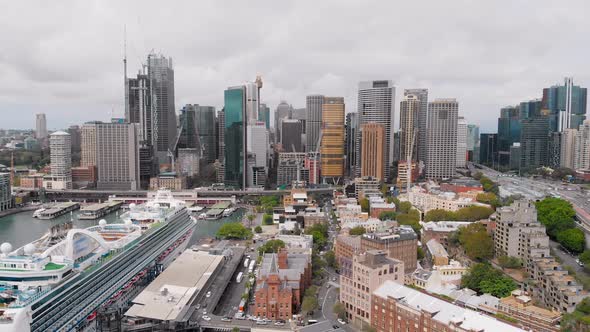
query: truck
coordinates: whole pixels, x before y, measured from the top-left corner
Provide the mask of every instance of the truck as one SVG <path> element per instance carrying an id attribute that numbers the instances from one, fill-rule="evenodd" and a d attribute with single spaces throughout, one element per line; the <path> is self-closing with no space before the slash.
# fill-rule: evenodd
<path id="1" fill-rule="evenodd" d="M 252 260 L 249 265 L 248 269 L 248 273 L 253 273 L 254 267 L 256 262 L 254 261 L 256 260 Z"/>
<path id="2" fill-rule="evenodd" d="M 250 260 L 249 258 L 246 258 L 244 262 L 244 268 L 247 268 L 249 266 Z"/>

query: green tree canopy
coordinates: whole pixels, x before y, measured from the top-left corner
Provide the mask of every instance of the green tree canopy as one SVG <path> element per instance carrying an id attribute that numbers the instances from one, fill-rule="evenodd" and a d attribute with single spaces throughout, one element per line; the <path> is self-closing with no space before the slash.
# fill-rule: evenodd
<path id="1" fill-rule="evenodd" d="M 398 204 L 396 204 L 396 210 L 401 213 L 408 213 L 412 207 L 411 203 L 407 201 L 398 201 Z"/>
<path id="2" fill-rule="evenodd" d="M 450 211 L 449 211 L 442 209 L 432 209 L 434 210 L 429 210 L 425 215 L 425 221 L 442 221 L 455 220 L 455 218 L 454 214 Z"/>
<path id="3" fill-rule="evenodd" d="M 383 221 L 388 220 L 395 220 L 397 215 L 396 212 L 390 211 L 384 211 L 379 214 L 379 219 Z"/>
<path id="4" fill-rule="evenodd" d="M 264 214 L 263 216 L 263 220 L 262 220 L 264 225 L 272 225 L 273 223 L 273 216 L 270 214 Z"/>
<path id="5" fill-rule="evenodd" d="M 559 232 L 557 235 L 557 241 L 567 249 L 576 253 L 580 253 L 584 251 L 585 247 L 585 236 L 583 231 L 577 228 L 571 228 Z"/>
<path id="6" fill-rule="evenodd" d="M 235 222 L 231 223 L 227 223 L 222 225 L 217 232 L 217 236 L 224 239 L 247 239 L 252 237 L 252 233 L 251 230 L 245 227 L 239 222 Z"/>
<path id="7" fill-rule="evenodd" d="M 333 312 L 341 319 L 345 319 L 346 317 L 346 311 L 344 305 L 340 302 L 336 302 L 333 307 Z"/>
<path id="8" fill-rule="evenodd" d="M 481 193 L 476 196 L 476 200 L 481 203 L 488 204 L 494 207 L 495 208 L 501 205 L 499 200 L 498 199 L 497 195 L 492 192 L 483 192 L 485 193 Z"/>
<path id="9" fill-rule="evenodd" d="M 590 250 L 586 250 L 581 254 L 579 256 L 580 261 L 586 264 L 590 265 Z"/>
<path id="10" fill-rule="evenodd" d="M 574 228 L 575 224 L 574 220 L 575 212 L 572 206 L 568 201 L 558 198 L 548 197 L 536 203 L 538 220 L 546 227 L 548 235 L 555 239 L 557 238 L 557 234 L 562 231 L 567 229 Z"/>
<path id="11" fill-rule="evenodd" d="M 364 198 L 360 200 L 360 204 L 362 212 L 369 212 L 370 208 L 370 204 L 368 199 L 366 198 Z"/>
<path id="12" fill-rule="evenodd" d="M 319 304 L 316 296 L 304 296 L 301 307 L 304 314 L 305 315 L 315 310 L 319 307 Z"/>
<path id="13" fill-rule="evenodd" d="M 497 297 L 505 297 L 509 295 L 511 291 L 517 288 L 517 287 L 513 280 L 488 264 L 481 263 L 477 263 L 470 268 L 467 274 L 462 277 L 461 283 L 462 287 L 466 287 L 476 291 L 479 293 L 489 293 Z"/>
<path id="14" fill-rule="evenodd" d="M 281 240 L 276 239 L 273 239 L 266 241 L 266 243 L 258 248 L 259 254 L 262 255 L 266 253 L 278 253 L 279 249 L 283 248 L 285 247 L 285 243 Z"/>
<path id="15" fill-rule="evenodd" d="M 349 234 L 352 235 L 362 235 L 366 233 L 366 229 L 362 226 L 357 226 L 349 230 Z"/>
<path id="16" fill-rule="evenodd" d="M 256 226 L 254 230 L 256 234 L 257 233 L 262 233 L 262 229 L 260 225 Z"/>
<path id="17" fill-rule="evenodd" d="M 492 258 L 493 254 L 494 244 L 492 238 L 487 233 L 486 228 L 481 224 L 477 223 L 473 223 L 467 226 L 459 228 L 458 233 L 458 238 L 460 243 L 464 248 L 467 255 L 472 259 L 480 261 L 484 261 Z"/>
<path id="18" fill-rule="evenodd" d="M 493 209 L 485 206 L 480 206 L 474 205 L 472 206 L 464 207 L 455 212 L 455 220 L 468 221 L 475 221 L 485 219 L 489 217 L 494 211 Z"/>
<path id="19" fill-rule="evenodd" d="M 338 267 L 334 251 L 330 250 L 324 254 L 324 260 L 325 260 L 327 265 L 335 269 L 339 268 Z"/>
<path id="20" fill-rule="evenodd" d="M 503 268 L 518 268 L 522 266 L 522 263 L 520 259 L 516 257 L 508 256 L 504 255 L 497 258 L 500 266 Z"/>

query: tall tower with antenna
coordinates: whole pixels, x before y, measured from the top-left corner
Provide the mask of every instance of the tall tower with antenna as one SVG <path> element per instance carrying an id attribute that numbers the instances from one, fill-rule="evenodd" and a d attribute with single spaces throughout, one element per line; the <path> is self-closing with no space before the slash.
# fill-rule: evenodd
<path id="1" fill-rule="evenodd" d="M 125 116 L 128 120 L 129 110 L 129 88 L 127 74 L 127 63 L 126 42 L 126 26 L 124 26 L 124 55 L 123 59 L 124 69 L 124 77 L 125 99 L 125 103 L 124 107 L 125 111 Z"/>

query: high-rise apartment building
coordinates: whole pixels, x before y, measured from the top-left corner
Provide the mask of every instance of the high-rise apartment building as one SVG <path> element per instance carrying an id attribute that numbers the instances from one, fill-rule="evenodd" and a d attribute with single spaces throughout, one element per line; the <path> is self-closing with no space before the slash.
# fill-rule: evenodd
<path id="1" fill-rule="evenodd" d="M 519 200 L 508 206 L 501 207 L 496 210 L 497 218 L 494 243 L 495 243 L 495 251 L 498 256 L 505 255 L 520 258 L 524 258 L 526 252 L 529 248 L 530 244 L 524 241 L 524 233 L 541 232 L 545 235 L 545 227 L 537 221 L 537 212 L 533 203 L 525 200 Z"/>
<path id="2" fill-rule="evenodd" d="M 281 138 L 280 140 L 282 145 L 285 152 L 303 152 L 304 147 L 302 141 L 303 128 L 302 124 L 299 120 L 295 119 L 283 119 L 281 122 Z"/>
<path id="3" fill-rule="evenodd" d="M 58 131 L 50 134 L 50 150 L 51 172 L 51 188 L 47 189 L 72 189 L 71 156 L 71 136 L 67 133 L 62 131 Z"/>
<path id="4" fill-rule="evenodd" d="M 521 167 L 534 168 L 547 165 L 548 159 L 548 146 L 550 126 L 550 118 L 546 116 L 539 116 L 521 120 L 521 125 L 522 123 L 520 144 L 521 148 Z"/>
<path id="5" fill-rule="evenodd" d="M 551 131 L 562 131 L 566 129 L 577 129 L 583 122 L 586 118 L 587 98 L 587 89 L 573 84 L 573 77 L 565 77 L 563 85 L 555 85 L 549 88 L 543 89 L 542 108 L 550 111 L 550 127 Z"/>
<path id="6" fill-rule="evenodd" d="M 467 129 L 467 156 L 468 154 L 467 160 L 472 162 L 479 163 L 480 138 L 479 126 L 472 124 L 468 124 Z"/>
<path id="7" fill-rule="evenodd" d="M 46 121 L 46 115 L 43 113 L 40 113 L 36 114 L 36 138 L 38 139 L 42 139 L 47 137 L 48 135 Z"/>
<path id="8" fill-rule="evenodd" d="M 340 181 L 344 174 L 344 127 L 345 109 L 344 98 L 340 97 L 324 97 L 322 108 L 322 129 L 323 131 L 321 143 L 321 172 L 324 182 L 330 182 L 334 183 Z"/>
<path id="9" fill-rule="evenodd" d="M 306 125 L 306 152 L 314 152 L 319 150 L 319 137 L 321 129 L 322 123 L 322 105 L 324 101 L 324 95 L 311 95 L 306 97 L 306 110 L 307 114 Z"/>
<path id="10" fill-rule="evenodd" d="M 354 177 L 356 174 L 357 157 L 356 152 L 356 140 L 358 136 L 359 125 L 358 120 L 358 113 L 346 113 L 346 124 L 345 143 L 346 165 L 346 171 L 349 176 Z"/>
<path id="11" fill-rule="evenodd" d="M 573 169 L 580 170 L 590 170 L 590 120 L 585 120 L 576 133 L 574 141 L 574 154 Z"/>
<path id="12" fill-rule="evenodd" d="M 81 163 L 80 163 L 82 167 L 95 166 L 97 165 L 96 156 L 96 150 L 97 146 L 96 137 L 96 124 L 101 122 L 87 122 L 82 126 L 81 131 Z"/>
<path id="13" fill-rule="evenodd" d="M 140 169 L 139 124 L 129 123 L 114 122 L 110 123 L 95 123 L 96 145 L 97 188 L 104 190 L 138 190 L 140 187 Z"/>
<path id="14" fill-rule="evenodd" d="M 366 123 L 378 123 L 384 126 L 385 130 L 385 142 L 383 164 L 385 178 L 389 180 L 390 174 L 390 167 L 393 162 L 393 152 L 395 109 L 395 88 L 392 81 L 384 80 L 377 80 L 375 81 L 365 81 L 359 83 L 358 96 L 358 103 L 359 125 L 361 126 Z M 361 155 L 360 146 L 360 140 L 357 140 L 357 155 Z M 358 165 L 357 171 L 360 171 L 362 165 Z M 362 160 L 358 159 L 359 163 Z"/>
<path id="15" fill-rule="evenodd" d="M 464 117 L 459 117 L 457 125 L 457 146 L 456 163 L 457 167 L 462 168 L 466 167 L 467 153 L 467 122 Z"/>
<path id="16" fill-rule="evenodd" d="M 384 179 L 383 159 L 384 157 L 385 129 L 383 125 L 376 123 L 366 123 L 361 126 L 361 177 L 374 177 L 380 180 Z"/>
<path id="17" fill-rule="evenodd" d="M 415 161 L 418 154 L 419 129 L 420 101 L 416 96 L 407 94 L 404 97 L 400 103 L 400 153 L 399 160 L 406 162 L 409 154 L 410 162 Z"/>
<path id="18" fill-rule="evenodd" d="M 428 104 L 428 147 L 426 171 L 426 177 L 430 179 L 439 179 L 450 178 L 455 175 L 455 170 L 457 154 L 457 134 L 458 112 L 458 102 L 454 99 L 438 99 Z"/>
<path id="19" fill-rule="evenodd" d="M 404 89 L 404 97 L 410 95 L 414 95 L 419 101 L 418 124 L 417 147 L 417 154 L 413 153 L 418 156 L 418 160 L 426 163 L 427 151 L 427 125 L 428 103 L 428 89 L 421 89 Z"/>
<path id="20" fill-rule="evenodd" d="M 12 196 L 11 192 L 10 173 L 0 173 L 0 211 L 6 210 L 12 206 Z"/>

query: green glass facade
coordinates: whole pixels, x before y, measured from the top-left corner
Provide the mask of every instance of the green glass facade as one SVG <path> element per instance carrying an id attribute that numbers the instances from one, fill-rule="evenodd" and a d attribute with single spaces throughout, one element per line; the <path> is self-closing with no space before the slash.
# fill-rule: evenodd
<path id="1" fill-rule="evenodd" d="M 270 108 L 265 104 L 260 104 L 260 106 L 258 116 L 258 120 L 264 122 L 267 130 L 270 128 Z"/>
<path id="2" fill-rule="evenodd" d="M 246 119 L 245 96 L 245 88 L 241 86 L 240 87 L 230 88 L 224 91 L 225 124 L 224 128 L 225 152 L 225 184 L 229 186 L 244 189 L 246 186 L 245 158 L 246 154 L 246 140 L 245 123 Z"/>

